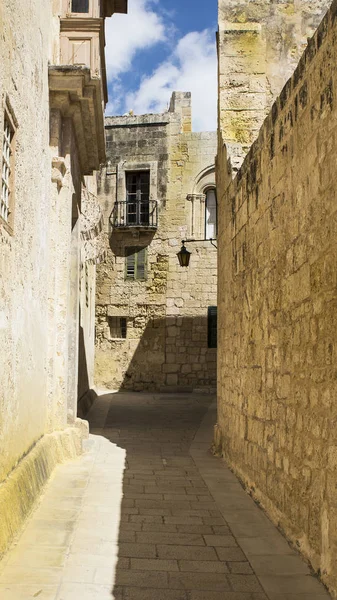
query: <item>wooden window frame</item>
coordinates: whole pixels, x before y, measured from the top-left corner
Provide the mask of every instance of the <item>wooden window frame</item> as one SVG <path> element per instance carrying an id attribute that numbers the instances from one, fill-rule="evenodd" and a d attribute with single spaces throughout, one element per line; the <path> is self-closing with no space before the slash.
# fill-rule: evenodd
<path id="1" fill-rule="evenodd" d="M 142 248 L 138 247 L 125 247 L 125 281 L 147 281 L 147 257 L 148 259 L 147 247 Z M 141 254 L 142 252 L 144 257 L 143 268 L 143 273 L 140 277 L 138 271 L 140 267 L 139 263 L 140 261 Z M 134 256 L 134 271 L 132 275 L 128 273 L 131 263 L 130 259 Z"/>

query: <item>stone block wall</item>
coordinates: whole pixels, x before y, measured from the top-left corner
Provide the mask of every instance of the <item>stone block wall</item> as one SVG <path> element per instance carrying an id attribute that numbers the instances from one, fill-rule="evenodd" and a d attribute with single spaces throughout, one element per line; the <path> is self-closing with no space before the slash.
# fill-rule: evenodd
<path id="1" fill-rule="evenodd" d="M 174 389 L 215 388 L 216 376 L 216 349 L 207 348 L 207 306 L 216 305 L 216 250 L 209 242 L 187 245 L 192 254 L 190 268 L 184 269 L 179 266 L 177 254 L 181 247 L 181 240 L 189 237 L 204 238 L 204 186 L 215 186 L 214 160 L 216 151 L 216 133 L 191 133 L 191 94 L 179 92 L 173 95 L 169 112 L 162 114 L 106 118 L 107 144 L 107 163 L 102 170 L 99 179 L 99 197 L 104 216 L 107 250 L 107 260 L 98 267 L 96 295 L 96 357 L 95 380 L 97 385 L 113 388 L 141 389 Z M 158 201 L 158 229 L 153 231 L 132 228 L 119 230 L 110 226 L 109 218 L 116 200 L 126 201 L 125 182 L 126 171 L 150 170 L 150 199 Z M 125 249 L 129 247 L 147 248 L 147 277 L 145 281 L 125 280 Z M 112 338 L 108 320 L 114 317 L 126 317 L 127 327 L 126 339 Z"/>
<path id="2" fill-rule="evenodd" d="M 218 191 L 221 184 L 219 224 L 219 283 L 218 422 L 216 441 L 226 459 L 273 519 L 305 555 L 330 589 L 337 594 L 337 522 L 336 499 L 337 471 L 337 386 L 336 381 L 337 337 L 337 179 L 336 162 L 337 140 L 337 2 L 335 1 L 311 40 L 296 69 L 277 99 L 235 179 L 230 181 L 225 147 L 220 143 L 218 162 Z"/>

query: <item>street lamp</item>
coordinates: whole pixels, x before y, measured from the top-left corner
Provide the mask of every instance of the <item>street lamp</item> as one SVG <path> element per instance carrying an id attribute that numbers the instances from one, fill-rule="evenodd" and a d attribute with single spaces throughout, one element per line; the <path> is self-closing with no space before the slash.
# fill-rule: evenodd
<path id="1" fill-rule="evenodd" d="M 183 239 L 182 244 L 182 246 L 180 252 L 177 253 L 178 258 L 180 266 L 183 267 L 187 267 L 189 266 L 190 258 L 191 253 L 185 248 L 185 242 Z"/>
<path id="2" fill-rule="evenodd" d="M 188 267 L 189 265 L 191 253 L 185 248 L 185 243 L 205 242 L 206 241 L 210 242 L 216 249 L 217 247 L 215 243 L 214 242 L 216 241 L 211 238 L 204 239 L 200 240 L 191 239 L 183 240 L 182 241 L 182 246 L 181 250 L 177 254 L 178 259 L 181 267 Z"/>

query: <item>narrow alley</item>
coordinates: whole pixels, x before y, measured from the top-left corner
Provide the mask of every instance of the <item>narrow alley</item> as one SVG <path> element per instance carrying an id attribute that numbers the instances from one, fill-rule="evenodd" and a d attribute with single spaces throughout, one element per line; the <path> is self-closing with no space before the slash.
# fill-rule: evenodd
<path id="1" fill-rule="evenodd" d="M 1 564 L 0 585 L 0 600 L 113 600 L 322 600 L 331 598 L 303 561 L 246 493 L 222 460 L 213 456 L 209 450 L 216 410 L 213 398 L 204 395 L 116 393 L 103 395 L 97 398 L 89 414 L 91 434 L 82 457 L 57 468 L 27 526 Z"/>

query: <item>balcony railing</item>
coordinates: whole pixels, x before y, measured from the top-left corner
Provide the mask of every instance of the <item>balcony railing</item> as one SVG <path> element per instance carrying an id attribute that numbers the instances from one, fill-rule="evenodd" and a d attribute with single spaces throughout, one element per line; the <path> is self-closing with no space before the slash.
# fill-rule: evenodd
<path id="1" fill-rule="evenodd" d="M 113 209 L 110 220 L 113 228 L 122 228 L 157 229 L 158 223 L 158 204 L 157 200 L 152 200 L 145 202 L 146 201 L 129 202 L 125 201 L 121 202 L 116 202 Z"/>

